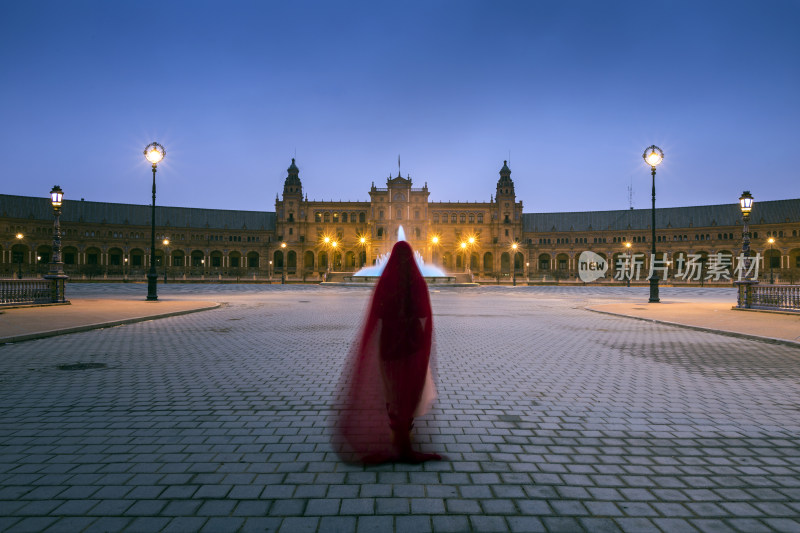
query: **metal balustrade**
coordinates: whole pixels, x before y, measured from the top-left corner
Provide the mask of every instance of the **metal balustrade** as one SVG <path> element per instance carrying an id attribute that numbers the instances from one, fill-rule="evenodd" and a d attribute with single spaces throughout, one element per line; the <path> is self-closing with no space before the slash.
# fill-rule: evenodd
<path id="1" fill-rule="evenodd" d="M 53 301 L 51 282 L 48 280 L 0 280 L 0 306 L 52 303 Z"/>
<path id="2" fill-rule="evenodd" d="M 740 283 L 739 288 L 737 307 L 742 308 L 797 312 L 800 313 L 800 285 L 764 285 L 752 283 Z"/>

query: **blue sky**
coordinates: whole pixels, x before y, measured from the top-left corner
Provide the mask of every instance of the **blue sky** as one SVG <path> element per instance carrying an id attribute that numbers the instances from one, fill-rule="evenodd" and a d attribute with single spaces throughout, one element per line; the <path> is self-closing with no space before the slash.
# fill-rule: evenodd
<path id="1" fill-rule="evenodd" d="M 71 199 L 149 204 L 151 175 L 141 150 L 153 140 L 164 144 L 168 153 L 158 172 L 158 205 L 271 211 L 295 153 L 308 199 L 367 200 L 371 182 L 381 187 L 401 156 L 402 172 L 420 186 L 427 181 L 433 201 L 489 201 L 504 160 L 509 158 L 516 190 L 527 212 L 628 208 L 628 186 L 633 184 L 635 208 L 650 206 L 650 174 L 640 155 L 652 143 L 666 152 L 657 176 L 657 205 L 661 207 L 735 202 L 743 189 L 751 190 L 757 201 L 799 197 L 796 157 L 800 144 L 800 2 L 475 2 L 471 1 L 383 2 L 55 2 L 4 2 L 0 19 L 0 150 L 3 194 L 44 195 L 57 182 Z"/>

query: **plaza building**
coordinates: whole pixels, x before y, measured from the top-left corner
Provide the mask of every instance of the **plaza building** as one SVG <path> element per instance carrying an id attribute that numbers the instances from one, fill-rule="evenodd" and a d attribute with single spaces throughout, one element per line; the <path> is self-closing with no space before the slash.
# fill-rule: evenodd
<path id="1" fill-rule="evenodd" d="M 440 266 L 448 273 L 470 272 L 477 281 L 499 281 L 514 277 L 519 281 L 576 281 L 580 253 L 590 250 L 602 257 L 610 267 L 606 280 L 612 279 L 624 255 L 640 257 L 646 278 L 652 246 L 649 209 L 547 213 L 524 213 L 522 200 L 517 199 L 510 169 L 505 161 L 488 202 L 430 202 L 428 184 L 416 188 L 410 176 L 389 176 L 382 188 L 372 183 L 365 202 L 309 201 L 293 158 L 281 191 L 276 197 L 275 212 L 261 212 L 156 206 L 156 250 L 150 250 L 151 206 L 64 199 L 61 221 L 64 270 L 73 279 L 144 280 L 152 254 L 159 274 L 173 280 L 320 281 L 329 271 L 354 272 L 391 250 L 401 225 L 410 244 L 429 262 Z M 736 260 L 742 245 L 742 215 L 735 197 L 731 204 L 656 209 L 657 259 L 668 261 L 667 281 L 674 281 L 691 257 L 698 258 L 701 272 L 719 255 Z M 0 276 L 29 276 L 45 274 L 52 254 L 53 214 L 48 198 L 0 195 Z M 792 282 L 800 279 L 800 198 L 760 202 L 757 198 L 750 218 L 751 251 L 761 255 L 760 274 Z"/>

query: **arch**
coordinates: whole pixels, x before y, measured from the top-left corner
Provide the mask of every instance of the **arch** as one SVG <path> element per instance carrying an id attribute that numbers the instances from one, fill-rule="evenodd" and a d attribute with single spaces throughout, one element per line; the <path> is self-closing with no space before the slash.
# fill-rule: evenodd
<path id="1" fill-rule="evenodd" d="M 100 249 L 93 246 L 89 247 L 85 250 L 86 264 L 89 265 L 98 265 L 98 266 L 102 264 L 102 254 Z"/>
<path id="2" fill-rule="evenodd" d="M 123 250 L 117 247 L 113 247 L 108 250 L 108 265 L 110 271 L 118 271 L 122 269 L 123 263 Z"/>
<path id="3" fill-rule="evenodd" d="M 514 269 L 516 273 L 520 274 L 524 273 L 524 255 L 519 251 L 514 254 Z"/>
<path id="4" fill-rule="evenodd" d="M 484 272 L 494 272 L 494 263 L 493 254 L 490 252 L 485 252 L 483 258 L 483 268 Z"/>
<path id="5" fill-rule="evenodd" d="M 49 245 L 39 245 L 36 250 L 36 260 L 37 264 L 42 265 L 49 263 L 51 259 L 52 247 Z"/>
<path id="6" fill-rule="evenodd" d="M 222 252 L 218 250 L 214 250 L 209 254 L 210 265 L 208 265 L 212 268 L 222 268 L 224 263 L 223 257 L 224 257 Z"/>
<path id="7" fill-rule="evenodd" d="M 260 253 L 253 251 L 249 251 L 246 256 L 246 264 L 247 268 L 252 269 L 256 269 L 260 268 Z"/>
<path id="8" fill-rule="evenodd" d="M 442 257 L 442 265 L 446 270 L 453 271 L 453 254 L 450 252 L 445 252 Z"/>
<path id="9" fill-rule="evenodd" d="M 328 255 L 327 251 L 324 250 L 319 252 L 318 257 L 318 267 L 320 271 L 325 270 L 327 270 L 328 266 Z"/>
<path id="10" fill-rule="evenodd" d="M 366 266 L 367 259 L 367 255 L 365 250 L 361 250 L 358 255 L 359 255 L 359 265 L 363 267 L 365 264 Z"/>
<path id="11" fill-rule="evenodd" d="M 542 271 L 550 271 L 550 262 L 551 258 L 549 254 L 543 253 L 538 256 L 537 266 L 537 270 Z"/>
<path id="12" fill-rule="evenodd" d="M 313 270 L 315 261 L 314 260 L 314 255 L 313 251 L 308 250 L 303 253 L 303 270 Z"/>
<path id="13" fill-rule="evenodd" d="M 186 264 L 185 257 L 186 253 L 182 250 L 174 250 L 171 255 L 171 265 L 174 267 L 184 267 Z"/>
<path id="14" fill-rule="evenodd" d="M 570 270 L 569 265 L 569 256 L 565 253 L 560 253 L 556 255 L 555 262 L 555 268 L 560 271 L 565 273 Z"/>
<path id="15" fill-rule="evenodd" d="M 355 268 L 355 253 L 352 251 L 347 251 L 345 254 L 345 268 L 346 270 L 350 270 Z"/>
<path id="16" fill-rule="evenodd" d="M 789 269 L 800 269 L 800 248 L 794 248 L 789 251 Z"/>
<path id="17" fill-rule="evenodd" d="M 781 254 L 779 249 L 774 247 L 770 248 L 766 248 L 763 253 L 764 260 L 763 264 L 765 270 L 772 268 L 773 270 L 781 267 L 780 262 Z"/>
<path id="18" fill-rule="evenodd" d="M 297 270 L 297 252 L 294 250 L 289 250 L 287 253 L 287 270 L 294 272 Z M 250 252 L 253 253 L 255 252 Z"/>
<path id="19" fill-rule="evenodd" d="M 154 256 L 154 263 L 156 267 L 160 267 L 164 266 L 165 263 L 164 258 L 165 260 L 165 255 L 164 250 L 160 249 L 156 249 Z M 87 259 L 88 261 L 88 256 Z"/>
<path id="20" fill-rule="evenodd" d="M 275 250 L 273 254 L 273 267 L 275 271 L 282 271 L 284 266 L 284 253 L 280 250 Z"/>
<path id="21" fill-rule="evenodd" d="M 65 246 L 62 250 L 62 262 L 66 265 L 73 265 L 77 264 L 79 255 L 78 249 L 74 246 Z"/>
<path id="22" fill-rule="evenodd" d="M 474 272 L 480 270 L 480 256 L 478 252 L 472 252 L 470 255 L 470 270 Z"/>
<path id="23" fill-rule="evenodd" d="M 507 252 L 502 252 L 500 259 L 500 269 L 501 273 L 506 274 L 510 273 L 510 254 Z"/>
<path id="24" fill-rule="evenodd" d="M 204 253 L 200 250 L 193 250 L 190 255 L 191 259 L 191 267 L 195 269 L 199 269 L 204 268 L 205 264 L 204 262 L 205 258 Z"/>
<path id="25" fill-rule="evenodd" d="M 129 254 L 130 258 L 129 261 L 129 265 L 131 269 L 141 269 L 145 267 L 144 260 L 144 251 L 139 248 L 132 248 Z"/>

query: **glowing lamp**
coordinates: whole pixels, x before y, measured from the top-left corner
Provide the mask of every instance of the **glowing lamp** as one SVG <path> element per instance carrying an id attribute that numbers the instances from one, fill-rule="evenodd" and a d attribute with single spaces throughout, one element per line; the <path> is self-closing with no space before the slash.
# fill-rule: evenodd
<path id="1" fill-rule="evenodd" d="M 744 191 L 739 199 L 741 211 L 744 216 L 749 216 L 753 205 L 754 199 L 750 192 L 751 191 Z"/>
<path id="2" fill-rule="evenodd" d="M 54 208 L 60 208 L 62 204 L 63 196 L 63 192 L 61 188 L 56 184 L 50 192 L 51 203 Z"/>
<path id="3" fill-rule="evenodd" d="M 652 145 L 646 149 L 643 154 L 643 157 L 647 164 L 654 168 L 661 163 L 664 157 L 663 151 L 655 145 Z"/>
<path id="4" fill-rule="evenodd" d="M 151 164 L 156 165 L 164 159 L 166 152 L 163 146 L 156 142 L 154 142 L 146 146 L 144 153 L 146 158 Z"/>

